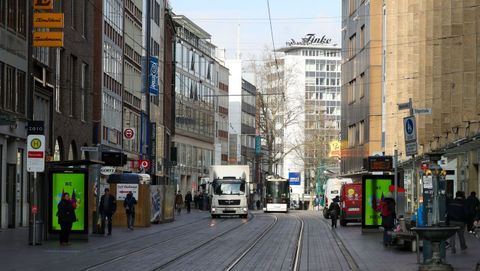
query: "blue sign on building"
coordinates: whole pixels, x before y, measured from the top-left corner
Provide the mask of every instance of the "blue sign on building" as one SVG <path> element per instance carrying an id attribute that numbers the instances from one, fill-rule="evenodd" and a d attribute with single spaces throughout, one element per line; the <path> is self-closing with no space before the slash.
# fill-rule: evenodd
<path id="1" fill-rule="evenodd" d="M 260 136 L 256 136 L 255 139 L 255 153 L 256 155 L 260 155 L 261 149 L 261 138 Z"/>
<path id="2" fill-rule="evenodd" d="M 158 77 L 158 59 L 159 58 L 151 56 L 153 57 L 150 57 L 149 74 L 149 89 L 150 95 L 154 96 L 158 96 L 159 92 Z"/>
<path id="3" fill-rule="evenodd" d="M 300 172 L 289 172 L 289 176 L 288 177 L 290 186 L 291 185 L 300 185 L 301 183 Z"/>

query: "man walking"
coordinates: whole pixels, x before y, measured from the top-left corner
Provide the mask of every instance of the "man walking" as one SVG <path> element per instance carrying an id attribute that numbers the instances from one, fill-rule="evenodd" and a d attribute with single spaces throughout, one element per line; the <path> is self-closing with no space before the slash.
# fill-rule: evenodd
<path id="1" fill-rule="evenodd" d="M 395 201 L 392 197 L 391 193 L 390 193 L 385 196 L 380 205 L 380 209 L 382 220 L 382 226 L 384 229 L 383 239 L 383 243 L 385 247 L 392 245 L 392 239 L 390 233 L 394 231 L 393 230 L 395 223 L 396 214 L 395 209 L 396 202 Z"/>
<path id="2" fill-rule="evenodd" d="M 457 191 L 455 199 L 451 200 L 447 203 L 447 224 L 450 226 L 457 226 L 460 228 L 457 232 L 460 242 L 461 251 L 467 248 L 464 236 L 466 217 L 465 199 L 465 195 L 463 191 Z M 452 249 L 452 254 L 456 254 L 455 239 L 455 234 L 450 239 L 450 245 Z"/>
<path id="3" fill-rule="evenodd" d="M 469 197 L 467 198 L 466 202 L 466 206 L 467 218 L 466 216 L 467 222 L 467 230 L 470 234 L 474 232 L 473 224 L 476 218 L 477 214 L 477 213 L 480 209 L 480 204 L 479 200 L 476 196 L 476 192 L 472 191 Z"/>
<path id="4" fill-rule="evenodd" d="M 104 191 L 105 193 L 101 198 L 99 208 L 99 212 L 101 216 L 102 221 L 101 222 L 101 227 L 103 232 L 105 232 L 105 221 L 107 218 L 108 222 L 108 235 L 111 235 L 112 229 L 112 217 L 116 210 L 116 201 L 114 196 L 110 194 L 110 190 L 106 187 Z"/>
<path id="5" fill-rule="evenodd" d="M 180 191 L 179 190 L 175 198 L 175 206 L 176 204 L 175 208 L 177 209 L 177 214 L 180 215 L 181 211 L 181 206 L 183 202 L 183 197 Z"/>
<path id="6" fill-rule="evenodd" d="M 130 191 L 127 195 L 124 201 L 124 207 L 126 212 L 127 218 L 127 225 L 128 229 L 133 230 L 134 221 L 135 219 L 135 206 L 137 203 L 137 201 L 133 195 L 132 191 Z"/>
<path id="7" fill-rule="evenodd" d="M 328 209 L 331 220 L 331 224 L 332 228 L 337 228 L 337 223 L 338 217 L 340 213 L 340 209 L 339 202 L 340 201 L 339 196 L 336 196 L 333 200 Z"/>
<path id="8" fill-rule="evenodd" d="M 188 191 L 186 196 L 185 197 L 185 204 L 187 209 L 187 213 L 190 213 L 191 209 L 191 202 L 193 201 L 191 191 Z"/>

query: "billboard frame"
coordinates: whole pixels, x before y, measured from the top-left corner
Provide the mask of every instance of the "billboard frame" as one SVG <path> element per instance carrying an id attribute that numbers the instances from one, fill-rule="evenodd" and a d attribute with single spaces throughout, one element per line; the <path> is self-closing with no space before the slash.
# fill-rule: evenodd
<path id="1" fill-rule="evenodd" d="M 57 234 L 61 231 L 53 229 L 53 188 L 54 190 L 53 182 L 53 178 L 54 174 L 84 174 L 84 182 L 83 186 L 84 190 L 84 199 L 83 197 L 84 211 L 83 217 L 84 225 L 83 230 L 71 230 L 71 234 L 83 234 L 88 235 L 89 229 L 89 193 L 88 187 L 89 177 L 88 170 L 83 168 L 55 168 L 50 170 L 49 169 L 48 178 L 48 232 L 51 234 Z"/>
<path id="2" fill-rule="evenodd" d="M 369 199 L 366 194 L 366 184 L 367 180 L 389 180 L 390 182 L 388 186 L 388 188 L 392 185 L 394 185 L 394 175 L 363 175 L 362 178 L 362 229 L 378 229 L 381 225 L 381 223 L 377 225 L 366 225 L 366 218 L 365 220 L 366 212 L 366 206 L 367 202 Z"/>

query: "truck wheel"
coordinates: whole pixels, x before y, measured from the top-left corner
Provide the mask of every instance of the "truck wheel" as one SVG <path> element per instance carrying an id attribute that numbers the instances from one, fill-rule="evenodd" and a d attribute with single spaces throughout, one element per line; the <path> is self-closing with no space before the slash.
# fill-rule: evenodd
<path id="1" fill-rule="evenodd" d="M 213 214 L 211 215 L 212 219 L 214 219 L 218 216 Z"/>
<path id="2" fill-rule="evenodd" d="M 340 225 L 344 227 L 347 226 L 347 221 L 345 219 L 341 219 L 340 221 Z"/>

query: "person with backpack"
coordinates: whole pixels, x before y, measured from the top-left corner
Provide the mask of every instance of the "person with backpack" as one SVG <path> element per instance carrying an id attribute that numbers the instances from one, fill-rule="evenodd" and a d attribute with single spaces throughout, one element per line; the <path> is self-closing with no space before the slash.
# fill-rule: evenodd
<path id="1" fill-rule="evenodd" d="M 340 201 L 339 196 L 336 196 L 333 200 L 328 209 L 331 220 L 331 224 L 332 228 L 337 228 L 337 223 L 338 217 L 340 213 L 340 209 L 339 202 Z"/>
<path id="2" fill-rule="evenodd" d="M 126 212 L 127 218 L 127 225 L 128 229 L 133 230 L 134 221 L 135 219 L 135 206 L 137 203 L 137 201 L 133 195 L 132 191 L 130 191 L 127 195 L 124 201 L 124 207 Z"/>
<path id="3" fill-rule="evenodd" d="M 176 205 L 175 207 L 177 211 L 177 214 L 180 215 L 183 202 L 183 197 L 180 191 L 179 190 L 175 198 L 175 205 Z"/>
<path id="4" fill-rule="evenodd" d="M 392 240 L 391 236 L 389 232 L 393 232 L 393 229 L 395 225 L 395 220 L 396 216 L 395 209 L 395 201 L 392 197 L 390 193 L 381 201 L 379 210 L 381 214 L 382 219 L 382 223 L 381 224 L 384 229 L 383 239 L 383 243 L 385 247 L 391 245 Z"/>
<path id="5" fill-rule="evenodd" d="M 466 222 L 467 222 L 467 211 L 465 205 L 465 193 L 462 191 L 457 191 L 454 199 L 447 201 L 447 225 L 455 227 L 459 227 L 459 229 L 456 233 L 459 238 L 461 251 L 467 249 L 466 243 L 464 235 Z M 456 254 L 455 238 L 454 234 L 450 239 L 450 246 L 452 250 L 452 254 Z"/>
<path id="6" fill-rule="evenodd" d="M 473 226 L 474 222 L 477 218 L 478 213 L 480 210 L 480 202 L 478 198 L 476 196 L 476 192 L 472 191 L 470 195 L 466 200 L 465 202 L 466 212 L 467 231 L 470 233 L 474 233 L 474 228 Z"/>

